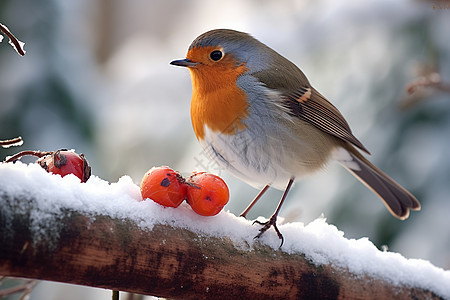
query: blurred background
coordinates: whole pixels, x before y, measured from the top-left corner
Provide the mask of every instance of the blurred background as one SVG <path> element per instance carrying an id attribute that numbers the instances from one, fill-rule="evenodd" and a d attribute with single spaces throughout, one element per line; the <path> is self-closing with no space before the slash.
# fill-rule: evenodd
<path id="1" fill-rule="evenodd" d="M 281 212 L 286 221 L 310 222 L 322 214 L 350 238 L 368 237 L 380 248 L 384 246 L 409 258 L 423 258 L 445 269 L 450 269 L 450 97 L 448 86 L 450 79 L 450 10 L 446 2 L 402 0 L 338 1 L 329 0 L 301 1 L 215 1 L 137 0 L 133 1 L 93 0 L 63 1 L 1 0 L 0 19 L 25 44 L 26 56 L 20 57 L 7 43 L 7 37 L 0 45 L 0 140 L 22 136 L 25 142 L 21 148 L 0 149 L 0 158 L 25 149 L 41 150 L 72 149 L 85 154 L 93 169 L 93 174 L 111 182 L 129 174 L 137 185 L 146 171 L 153 166 L 168 165 L 186 175 L 195 170 L 206 170 L 222 176 L 231 188 L 231 201 L 225 208 L 238 215 L 258 192 L 219 168 L 202 152 L 191 127 L 189 110 L 191 89 L 188 70 L 168 65 L 171 60 L 183 58 L 192 40 L 205 31 L 216 28 L 229 28 L 248 32 L 298 65 L 307 75 L 311 83 L 337 106 L 346 118 L 355 134 L 372 153 L 371 160 L 416 196 L 422 202 L 422 211 L 412 213 L 408 220 L 400 221 L 392 217 L 379 199 L 338 165 L 331 165 L 323 172 L 296 184 Z M 71 293 L 64 292 L 68 285 L 41 283 L 36 287 L 30 299 L 68 299 L 72 293 L 75 299 L 109 299 L 109 291 L 70 286 Z M 281 195 L 281 191 L 271 190 L 249 214 L 250 218 L 272 215 Z M 429 78 L 440 79 L 444 84 L 420 88 L 412 95 L 406 94 L 406 86 L 419 79 L 426 83 Z"/>

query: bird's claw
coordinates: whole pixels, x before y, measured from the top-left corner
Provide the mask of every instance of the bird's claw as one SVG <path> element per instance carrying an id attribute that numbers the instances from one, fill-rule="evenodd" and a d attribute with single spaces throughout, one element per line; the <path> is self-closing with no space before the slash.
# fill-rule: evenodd
<path id="1" fill-rule="evenodd" d="M 263 225 L 263 226 L 259 231 L 259 233 L 253 238 L 255 239 L 259 238 L 271 227 L 273 227 L 276 232 L 278 236 L 281 241 L 279 248 L 281 248 L 284 242 L 284 238 L 283 236 L 279 230 L 276 224 L 276 220 L 277 220 L 276 216 L 272 216 L 269 221 L 265 222 L 261 222 L 257 220 L 254 221 L 253 224 L 257 223 L 258 224 Z"/>

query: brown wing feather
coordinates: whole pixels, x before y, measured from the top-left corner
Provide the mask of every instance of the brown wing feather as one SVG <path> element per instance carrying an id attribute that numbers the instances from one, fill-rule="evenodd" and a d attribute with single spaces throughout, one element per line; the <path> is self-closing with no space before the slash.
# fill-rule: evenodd
<path id="1" fill-rule="evenodd" d="M 368 154 L 371 154 L 352 133 L 348 124 L 338 109 L 331 104 L 328 100 L 312 87 L 303 72 L 290 61 L 268 48 L 269 50 L 274 52 L 273 59 L 273 68 L 250 74 L 255 77 L 268 88 L 281 92 L 285 96 L 281 100 L 291 115 L 295 116 L 315 126 L 319 129 L 354 145 Z M 272 71 L 274 70 L 284 70 L 282 71 Z"/>
<path id="2" fill-rule="evenodd" d="M 285 100 L 285 104 L 291 112 L 292 115 L 296 116 L 305 121 L 312 124 L 323 131 L 337 137 L 354 145 L 365 152 L 371 154 L 363 145 L 352 133 L 348 124 L 340 112 L 328 100 L 312 87 L 299 88 L 295 93 L 286 94 Z"/>

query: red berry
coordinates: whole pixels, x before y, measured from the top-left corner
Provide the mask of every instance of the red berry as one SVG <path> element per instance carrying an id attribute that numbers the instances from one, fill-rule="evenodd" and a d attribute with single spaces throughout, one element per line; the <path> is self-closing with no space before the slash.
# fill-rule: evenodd
<path id="1" fill-rule="evenodd" d="M 166 207 L 178 207 L 182 201 L 186 199 L 186 189 L 187 189 L 184 178 L 177 172 L 168 167 L 155 167 L 149 170 L 144 176 L 140 186 L 143 199 L 148 198 Z"/>
<path id="2" fill-rule="evenodd" d="M 73 174 L 79 178 L 82 182 L 86 182 L 89 178 L 91 174 L 91 169 L 88 163 L 83 154 L 78 154 L 74 152 L 65 149 L 61 149 L 44 156 L 40 158 L 36 161 L 38 163 L 48 172 L 61 175 L 63 177 L 69 174 Z"/>
<path id="3" fill-rule="evenodd" d="M 218 176 L 208 173 L 200 172 L 202 173 L 194 173 L 187 181 L 188 186 L 187 191 L 187 202 L 197 214 L 205 216 L 212 216 L 218 214 L 228 202 L 229 198 L 229 190 L 225 182 Z"/>

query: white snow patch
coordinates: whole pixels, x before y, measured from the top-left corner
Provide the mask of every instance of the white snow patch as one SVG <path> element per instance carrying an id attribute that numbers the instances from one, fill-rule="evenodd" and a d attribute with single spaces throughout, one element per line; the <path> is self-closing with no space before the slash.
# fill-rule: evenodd
<path id="1" fill-rule="evenodd" d="M 2 145 L 3 148 L 8 148 L 12 147 L 19 146 L 23 145 L 23 140 L 22 140 L 18 141 L 18 142 L 7 145 Z M 0 41 L 1 43 L 1 38 Z"/>
<path id="2" fill-rule="evenodd" d="M 251 251 L 255 236 L 260 227 L 249 221 L 224 211 L 213 217 L 205 217 L 197 215 L 185 203 L 177 208 L 165 208 L 151 201 L 142 201 L 139 188 L 128 176 L 123 176 L 115 183 L 109 183 L 93 175 L 86 183 L 80 183 L 77 177 L 70 175 L 62 178 L 58 175 L 49 174 L 36 164 L 27 164 L 17 163 L 0 164 L 0 209 L 3 215 L 10 213 L 7 206 L 2 203 L 3 195 L 34 198 L 32 216 L 33 221 L 31 230 L 38 239 L 40 234 L 50 235 L 52 226 L 57 226 L 57 216 L 63 210 L 73 210 L 90 215 L 107 215 L 115 218 L 132 220 L 144 230 L 150 229 L 156 224 L 169 224 L 175 227 L 186 228 L 201 235 L 230 238 L 239 248 Z M 356 239 L 346 239 L 343 232 L 333 225 L 327 224 L 325 218 L 319 218 L 306 225 L 297 222 L 280 225 L 279 229 L 283 233 L 285 240 L 282 250 L 290 254 L 303 253 L 316 264 L 329 264 L 345 268 L 358 275 L 367 274 L 381 278 L 392 283 L 418 287 L 429 290 L 445 298 L 450 298 L 450 272 L 434 266 L 430 262 L 419 259 L 408 259 L 397 253 L 380 251 L 366 238 Z M 269 246 L 277 250 L 281 242 L 273 230 L 269 230 L 258 241 Z"/>
<path id="3" fill-rule="evenodd" d="M 24 47 L 25 43 L 21 41 L 17 40 L 18 43 L 24 54 L 26 54 L 26 50 L 25 52 Z M 10 40 L 9 43 L 17 53 L 20 53 L 18 49 L 14 43 Z"/>

